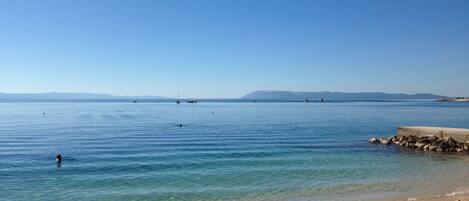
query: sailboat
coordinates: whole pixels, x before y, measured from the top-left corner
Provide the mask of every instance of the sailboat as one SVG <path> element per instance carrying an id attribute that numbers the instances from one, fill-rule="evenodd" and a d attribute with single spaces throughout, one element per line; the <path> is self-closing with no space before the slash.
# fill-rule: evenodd
<path id="1" fill-rule="evenodd" d="M 180 104 L 181 103 L 180 98 L 179 91 L 178 89 L 177 95 L 176 104 Z"/>
<path id="2" fill-rule="evenodd" d="M 179 105 L 177 107 L 177 125 L 175 126 L 180 127 L 184 126 L 180 123 L 179 113 L 180 113 L 179 109 L 180 111 Z M 181 103 L 180 98 L 179 91 L 178 89 L 176 103 L 177 104 L 180 104 Z"/>

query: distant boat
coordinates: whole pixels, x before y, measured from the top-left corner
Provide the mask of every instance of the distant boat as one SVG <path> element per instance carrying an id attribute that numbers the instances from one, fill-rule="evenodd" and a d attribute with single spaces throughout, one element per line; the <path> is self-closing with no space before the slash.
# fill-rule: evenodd
<path id="1" fill-rule="evenodd" d="M 321 97 L 320 102 L 324 102 L 324 98 L 323 100 Z"/>
<path id="2" fill-rule="evenodd" d="M 136 100 L 131 101 L 134 103 L 135 103 L 139 102 Z"/>
<path id="3" fill-rule="evenodd" d="M 187 103 L 197 103 L 199 101 L 195 100 L 188 100 Z"/>
<path id="4" fill-rule="evenodd" d="M 309 99 L 305 99 L 304 102 L 309 102 Z"/>
<path id="5" fill-rule="evenodd" d="M 176 103 L 179 104 L 182 102 L 180 100 L 176 100 Z"/>

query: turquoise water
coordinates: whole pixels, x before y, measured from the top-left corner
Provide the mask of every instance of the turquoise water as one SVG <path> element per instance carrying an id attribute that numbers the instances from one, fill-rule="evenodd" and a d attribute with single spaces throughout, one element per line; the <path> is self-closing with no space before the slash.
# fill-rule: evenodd
<path id="1" fill-rule="evenodd" d="M 417 102 L 349 102 L 327 103 L 256 103 L 202 102 L 196 104 L 148 103 L 98 102 L 70 102 L 66 103 L 0 103 L 0 200 L 345 200 L 368 200 L 424 194 L 453 189 L 469 181 L 469 156 L 426 153 L 393 146 L 370 145 L 366 142 L 369 137 L 395 134 L 395 127 L 402 125 L 425 125 L 469 128 L 469 104 L 461 103 Z M 61 169 L 55 166 L 55 154 L 60 152 L 64 159 Z M 184 127 L 176 127 L 179 122 Z"/>

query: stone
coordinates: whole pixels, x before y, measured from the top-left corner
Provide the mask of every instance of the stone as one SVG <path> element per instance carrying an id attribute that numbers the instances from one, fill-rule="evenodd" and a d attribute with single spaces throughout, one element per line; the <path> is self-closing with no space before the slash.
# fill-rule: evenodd
<path id="1" fill-rule="evenodd" d="M 392 142 L 391 141 L 385 138 L 381 138 L 380 140 L 381 144 L 388 145 Z"/>
<path id="2" fill-rule="evenodd" d="M 416 136 L 411 135 L 409 136 L 403 136 L 381 137 L 378 138 L 376 137 L 369 138 L 368 142 L 371 144 L 381 144 L 385 145 L 394 144 L 411 148 L 428 151 L 449 152 L 465 152 L 469 153 L 469 140 L 466 142 L 459 142 L 454 139 L 450 137 L 446 137 L 440 138 L 434 135 Z"/>
<path id="3" fill-rule="evenodd" d="M 435 141 L 439 138 L 434 135 L 430 135 L 430 137 L 429 135 L 427 139 L 431 142 Z"/>
<path id="4" fill-rule="evenodd" d="M 426 146 L 428 144 L 421 142 L 417 142 L 415 145 L 415 147 L 419 149 L 423 149 L 425 145 Z"/>
<path id="5" fill-rule="evenodd" d="M 450 146 L 448 142 L 442 141 L 444 142 L 442 142 L 437 146 L 440 148 L 444 150 L 448 149 L 449 147 L 450 149 Z"/>
<path id="6" fill-rule="evenodd" d="M 415 147 L 415 143 L 413 143 L 407 142 L 406 145 L 406 147 L 410 148 L 414 148 Z"/>
<path id="7" fill-rule="evenodd" d="M 412 136 L 412 135 L 408 137 L 407 141 L 411 143 L 413 143 L 417 142 L 418 138 L 416 136 Z"/>
<path id="8" fill-rule="evenodd" d="M 430 145 L 428 148 L 429 150 L 434 151 L 438 149 L 438 146 L 434 145 Z"/>
<path id="9" fill-rule="evenodd" d="M 428 144 L 432 142 L 426 138 L 422 138 L 418 140 L 417 143 L 419 143 Z"/>
<path id="10" fill-rule="evenodd" d="M 370 138 L 368 141 L 369 143 L 374 144 L 379 144 L 380 142 L 377 138 L 373 137 L 374 138 Z"/>

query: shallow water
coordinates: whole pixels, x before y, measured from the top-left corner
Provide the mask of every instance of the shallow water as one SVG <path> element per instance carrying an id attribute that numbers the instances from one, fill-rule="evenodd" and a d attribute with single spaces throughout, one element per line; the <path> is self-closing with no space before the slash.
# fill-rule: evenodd
<path id="1" fill-rule="evenodd" d="M 372 200 L 450 192 L 457 187 L 469 185 L 469 156 L 419 152 L 395 146 L 369 145 L 366 140 L 371 136 L 393 135 L 396 127 L 402 125 L 425 125 L 469 128 L 469 103 L 421 102 L 349 102 L 325 103 L 259 103 L 201 102 L 194 104 L 101 102 L 25 103 L 0 103 L 0 199 L 5 200 L 242 200 L 357 200 Z M 55 154 L 60 152 L 64 159 L 61 169 L 57 168 L 54 160 Z M 184 127 L 176 127 L 180 122 Z"/>

